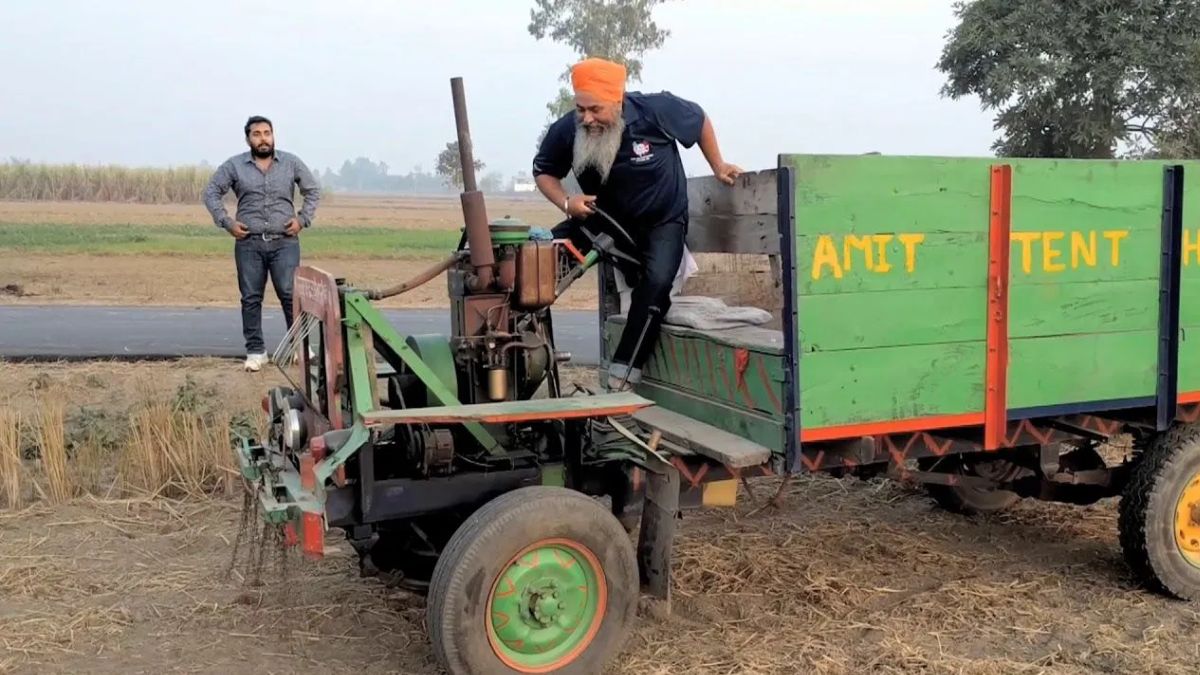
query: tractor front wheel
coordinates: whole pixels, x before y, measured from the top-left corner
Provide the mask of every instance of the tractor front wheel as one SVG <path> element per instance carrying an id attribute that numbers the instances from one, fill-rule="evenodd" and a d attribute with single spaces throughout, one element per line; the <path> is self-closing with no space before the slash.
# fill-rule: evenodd
<path id="1" fill-rule="evenodd" d="M 486 673 L 596 673 L 621 650 L 635 615 L 640 588 L 635 552 L 631 540 L 618 520 L 603 505 L 581 493 L 563 488 L 538 486 L 518 489 L 489 502 L 471 516 L 453 535 L 436 565 L 430 585 L 427 624 L 434 652 L 441 665 L 452 675 Z"/>
<path id="2" fill-rule="evenodd" d="M 1119 526 L 1120 540 L 1125 559 L 1139 579 L 1153 589 L 1184 600 L 1200 600 L 1200 425 L 1176 427 L 1157 438 L 1146 448 L 1125 489 L 1120 503 Z"/>

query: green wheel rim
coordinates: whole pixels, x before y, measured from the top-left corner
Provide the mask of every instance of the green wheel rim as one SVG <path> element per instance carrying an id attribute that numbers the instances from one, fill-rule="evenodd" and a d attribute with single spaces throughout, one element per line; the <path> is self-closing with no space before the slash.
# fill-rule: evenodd
<path id="1" fill-rule="evenodd" d="M 555 539 L 538 542 L 525 549 L 508 562 L 497 577 L 489 597 L 487 632 L 493 651 L 507 665 L 517 671 L 531 673 L 547 672 L 566 665 L 586 649 L 599 629 L 607 602 L 607 588 L 597 557 L 585 547 L 574 541 Z"/>

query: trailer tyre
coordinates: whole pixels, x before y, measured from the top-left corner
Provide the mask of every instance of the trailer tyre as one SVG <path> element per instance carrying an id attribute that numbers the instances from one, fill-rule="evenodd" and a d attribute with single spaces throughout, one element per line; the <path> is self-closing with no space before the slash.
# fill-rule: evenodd
<path id="1" fill-rule="evenodd" d="M 1138 579 L 1150 588 L 1184 600 L 1200 600 L 1200 426 L 1190 425 L 1175 428 L 1155 439 L 1145 451 L 1126 485 L 1120 504 L 1119 523 L 1120 541 L 1125 559 Z"/>
<path id="2" fill-rule="evenodd" d="M 621 650 L 635 616 L 640 589 L 634 545 L 618 520 L 605 507 L 582 493 L 558 487 L 535 486 L 514 490 L 482 506 L 454 533 L 437 563 L 430 584 L 427 624 L 435 655 L 442 666 L 453 675 L 493 673 L 597 673 Z"/>

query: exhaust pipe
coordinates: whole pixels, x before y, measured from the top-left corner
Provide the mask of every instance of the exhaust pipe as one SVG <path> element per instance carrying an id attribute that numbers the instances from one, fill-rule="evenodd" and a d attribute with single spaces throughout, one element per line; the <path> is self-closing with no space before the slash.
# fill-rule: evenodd
<path id="1" fill-rule="evenodd" d="M 461 77 L 451 79 L 451 86 L 464 190 L 460 196 L 464 219 L 466 238 L 469 244 L 471 265 L 475 268 L 475 277 L 469 284 L 471 290 L 480 291 L 489 289 L 493 286 L 495 260 L 483 193 L 479 191 L 476 180 L 472 145 L 467 114 L 463 81 Z"/>

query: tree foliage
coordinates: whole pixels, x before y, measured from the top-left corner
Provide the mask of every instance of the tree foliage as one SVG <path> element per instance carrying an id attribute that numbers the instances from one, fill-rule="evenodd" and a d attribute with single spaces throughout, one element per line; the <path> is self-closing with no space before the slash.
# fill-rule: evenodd
<path id="1" fill-rule="evenodd" d="M 464 188 L 464 179 L 458 141 L 448 142 L 445 149 L 440 152 L 437 158 L 436 173 L 441 176 L 447 185 L 460 189 Z M 476 175 L 484 168 L 485 164 L 480 160 L 476 158 L 473 162 Z"/>
<path id="2" fill-rule="evenodd" d="M 327 167 L 320 173 L 319 181 L 323 190 L 369 193 L 434 193 L 448 190 L 441 179 L 417 166 L 407 174 L 390 174 L 388 165 L 382 161 L 377 162 L 365 157 L 359 157 L 352 160 L 346 160 L 337 173 Z"/>
<path id="3" fill-rule="evenodd" d="M 607 59 L 625 65 L 630 81 L 641 82 L 643 54 L 663 46 L 671 32 L 659 27 L 652 17 L 653 9 L 669 0 L 535 0 L 528 31 L 534 37 L 539 40 L 548 38 L 571 48 L 581 59 L 595 57 Z M 574 98 L 570 89 L 563 87 L 547 106 L 551 122 L 572 110 L 574 106 Z M 568 65 L 561 78 L 564 82 L 569 81 L 570 69 Z M 546 131 L 544 127 L 538 139 L 539 145 Z"/>
<path id="4" fill-rule="evenodd" d="M 497 193 L 505 190 L 505 178 L 502 173 L 495 171 L 491 171 L 479 178 L 479 189 L 486 193 Z"/>
<path id="5" fill-rule="evenodd" d="M 661 47 L 670 33 L 657 25 L 652 16 L 653 9 L 667 0 L 536 0 L 528 30 L 537 39 L 548 38 L 571 47 L 580 57 L 600 57 L 626 65 L 631 80 L 640 81 L 642 65 L 641 57 L 648 51 Z"/>
<path id="6" fill-rule="evenodd" d="M 1003 156 L 1110 158 L 1124 145 L 1136 152 L 1196 155 L 1200 146 L 1193 120 L 1200 121 L 1194 111 L 1200 110 L 1200 0 L 973 0 L 954 4 L 959 23 L 950 33 L 937 66 L 948 78 L 942 93 L 954 99 L 976 94 L 985 109 L 996 111 L 995 126 L 1002 133 L 992 148 Z"/>

